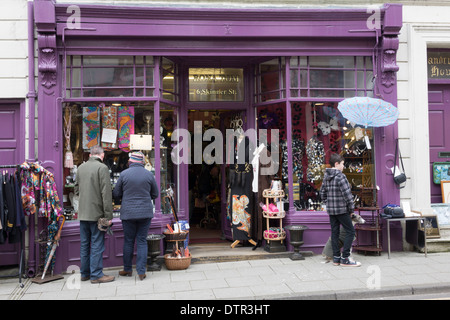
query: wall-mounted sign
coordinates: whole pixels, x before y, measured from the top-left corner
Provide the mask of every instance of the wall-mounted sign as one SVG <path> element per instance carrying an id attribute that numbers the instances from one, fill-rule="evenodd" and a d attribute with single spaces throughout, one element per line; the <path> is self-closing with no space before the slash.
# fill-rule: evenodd
<path id="1" fill-rule="evenodd" d="M 210 102 L 214 101 L 218 102 L 237 101 L 244 101 L 244 89 L 243 68 L 189 68 L 189 101 L 198 102 Z"/>
<path id="2" fill-rule="evenodd" d="M 428 75 L 428 79 L 450 79 L 450 52 L 430 52 L 429 50 L 427 59 Z"/>

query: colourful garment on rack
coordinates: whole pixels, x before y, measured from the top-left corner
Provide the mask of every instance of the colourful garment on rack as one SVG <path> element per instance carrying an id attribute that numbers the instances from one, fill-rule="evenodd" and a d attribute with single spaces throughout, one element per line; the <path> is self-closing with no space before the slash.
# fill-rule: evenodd
<path id="1" fill-rule="evenodd" d="M 112 129 L 117 130 L 117 107 L 113 106 L 106 106 L 102 108 L 102 128 L 105 129 Z M 106 150 L 111 150 L 115 149 L 117 144 L 115 143 L 102 142 L 102 147 Z"/>
<path id="2" fill-rule="evenodd" d="M 36 163 L 32 163 L 24 162 L 20 167 L 21 192 L 22 204 L 24 213 L 28 216 L 37 212 L 39 217 L 46 217 L 50 220 L 55 220 L 57 216 L 61 215 L 63 211 L 57 191 L 56 185 L 53 174 L 49 171 Z M 39 205 L 37 205 L 36 199 L 39 199 Z"/>
<path id="3" fill-rule="evenodd" d="M 118 108 L 118 123 L 119 127 L 118 130 L 118 147 L 122 150 L 126 152 L 130 152 L 130 135 L 134 133 L 134 107 L 123 106 Z"/>
<path id="4" fill-rule="evenodd" d="M 83 149 L 87 150 L 96 145 L 99 145 L 100 141 L 100 123 L 99 108 L 91 106 L 92 107 L 83 107 Z"/>
<path id="5" fill-rule="evenodd" d="M 30 163 L 24 162 L 21 166 L 20 176 L 21 180 L 21 191 L 22 203 L 25 214 L 28 216 L 36 213 L 36 194 L 35 192 L 40 190 L 40 173 L 42 167 L 34 163 Z"/>

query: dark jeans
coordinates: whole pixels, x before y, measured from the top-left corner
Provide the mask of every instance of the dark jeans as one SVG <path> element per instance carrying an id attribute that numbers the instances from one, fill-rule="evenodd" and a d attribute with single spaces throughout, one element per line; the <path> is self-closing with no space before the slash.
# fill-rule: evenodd
<path id="1" fill-rule="evenodd" d="M 136 265 L 136 270 L 138 274 L 146 274 L 147 256 L 148 249 L 147 246 L 147 240 L 146 240 L 150 226 L 151 218 L 147 218 L 149 219 L 122 220 L 122 224 L 124 233 L 123 260 L 124 264 L 124 271 L 132 272 L 132 264 L 134 248 L 135 241 L 137 246 Z"/>
<path id="2" fill-rule="evenodd" d="M 330 215 L 331 233 L 331 239 L 333 252 L 333 256 L 337 257 L 341 256 L 339 245 L 339 240 L 340 228 L 341 224 L 346 232 L 346 235 L 344 241 L 342 255 L 343 258 L 346 258 L 350 256 L 350 252 L 353 240 L 354 240 L 355 232 L 352 222 L 350 214 L 343 214 L 339 215 Z"/>
<path id="3" fill-rule="evenodd" d="M 99 230 L 97 226 L 97 222 L 87 221 L 80 221 L 80 242 L 81 240 L 80 251 L 81 267 L 80 272 L 82 277 L 90 277 L 91 280 L 95 280 L 104 276 L 103 271 L 103 253 L 105 249 L 104 240 L 105 236 L 105 232 Z"/>

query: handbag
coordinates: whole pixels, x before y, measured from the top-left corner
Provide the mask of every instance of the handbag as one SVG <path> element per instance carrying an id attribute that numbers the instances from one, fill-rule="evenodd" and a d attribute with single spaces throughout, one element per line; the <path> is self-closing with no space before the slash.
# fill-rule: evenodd
<path id="1" fill-rule="evenodd" d="M 400 185 L 405 182 L 406 182 L 406 175 L 404 172 L 404 167 L 403 162 L 400 151 L 398 145 L 398 139 L 397 137 L 396 143 L 396 147 L 393 174 L 394 183 L 396 184 L 398 189 L 404 188 L 406 186 L 404 185 Z M 403 172 L 400 172 L 396 173 L 397 163 L 397 156 L 399 156 L 399 162 L 401 163 L 402 169 Z"/>
<path id="2" fill-rule="evenodd" d="M 396 205 L 388 204 L 383 207 L 383 212 L 382 217 L 385 218 L 402 218 L 404 217 L 404 213 L 403 209 L 400 206 Z"/>

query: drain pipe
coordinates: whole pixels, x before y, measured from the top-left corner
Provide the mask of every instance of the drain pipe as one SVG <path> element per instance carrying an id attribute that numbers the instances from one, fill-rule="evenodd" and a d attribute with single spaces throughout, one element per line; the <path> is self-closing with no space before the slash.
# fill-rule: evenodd
<path id="1" fill-rule="evenodd" d="M 31 162 L 36 161 L 35 156 L 35 102 L 36 98 L 35 81 L 35 65 L 34 52 L 35 48 L 34 43 L 34 4 L 31 0 L 28 4 L 28 63 L 29 91 L 27 95 L 29 116 L 28 117 L 29 121 L 28 132 L 29 137 L 28 150 L 28 161 Z M 30 278 L 34 277 L 36 273 L 35 239 L 35 215 L 29 215 L 29 226 L 28 230 L 29 242 L 28 267 L 27 276 Z"/>

